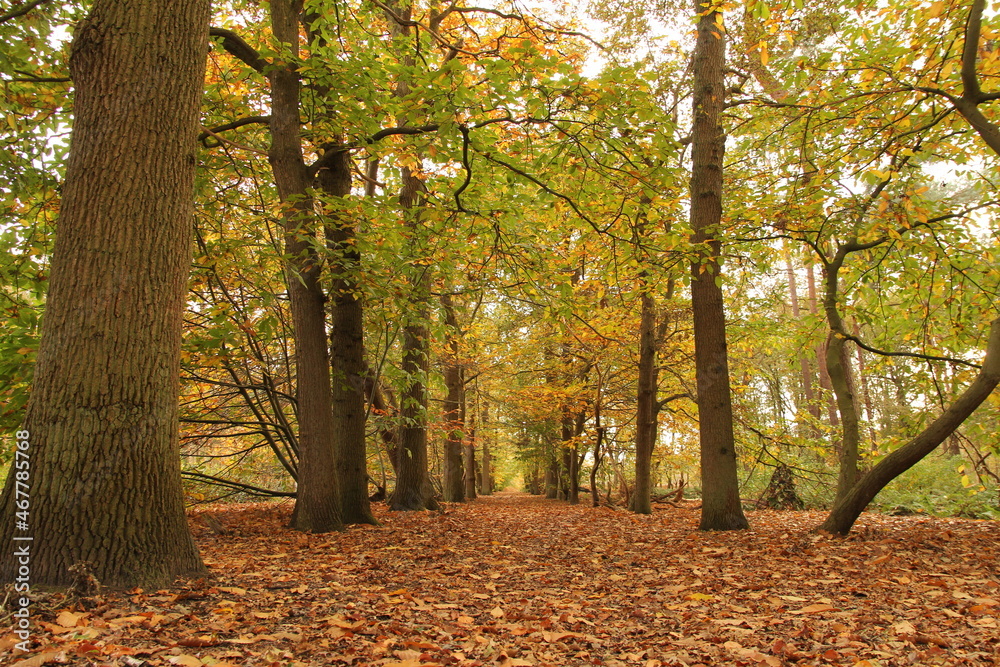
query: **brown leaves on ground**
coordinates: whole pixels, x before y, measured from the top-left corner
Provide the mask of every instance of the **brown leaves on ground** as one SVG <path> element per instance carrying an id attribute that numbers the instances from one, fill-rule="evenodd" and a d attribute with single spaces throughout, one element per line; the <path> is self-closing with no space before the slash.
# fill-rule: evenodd
<path id="1" fill-rule="evenodd" d="M 40 600 L 33 611 L 33 653 L 13 653 L 13 634 L 0 638 L 0 664 L 28 666 L 50 664 L 141 665 L 376 665 L 386 667 L 576 665 L 744 665 L 777 667 L 781 665 L 1000 665 L 1000 526 L 995 522 L 864 515 L 851 538 L 836 539 L 807 532 L 822 520 L 820 512 L 750 512 L 752 530 L 734 533 L 697 532 L 697 509 L 669 508 L 644 516 L 504 493 L 436 513 L 377 513 L 383 527 L 354 527 L 338 535 L 303 535 L 284 528 L 291 505 L 233 505 L 212 512 L 226 532 L 210 531 L 195 513 L 191 520 L 212 578 L 167 590 L 98 595 L 73 601 L 56 594 Z"/>

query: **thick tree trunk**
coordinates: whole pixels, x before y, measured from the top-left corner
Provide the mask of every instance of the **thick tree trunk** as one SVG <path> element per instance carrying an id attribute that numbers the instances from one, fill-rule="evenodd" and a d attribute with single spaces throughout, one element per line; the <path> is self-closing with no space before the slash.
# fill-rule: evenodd
<path id="1" fill-rule="evenodd" d="M 992 322 L 987 351 L 979 374 L 969 387 L 933 422 L 911 441 L 889 454 L 870 471 L 852 488 L 839 499 L 820 529 L 837 534 L 847 534 L 859 516 L 875 496 L 891 481 L 912 467 L 949 437 L 989 396 L 1000 382 L 1000 317 Z"/>
<path id="2" fill-rule="evenodd" d="M 363 304 L 357 277 L 360 270 L 361 257 L 356 241 L 356 227 L 354 221 L 347 219 L 338 205 L 326 203 L 324 224 L 330 277 L 330 330 L 331 400 L 334 443 L 336 456 L 342 519 L 347 524 L 376 524 L 369 502 L 366 436 L 365 380 L 367 367 L 365 358 Z M 347 197 L 351 190 L 350 157 L 347 151 L 335 148 L 339 154 L 316 176 L 323 194 L 334 197 Z"/>
<path id="3" fill-rule="evenodd" d="M 320 280 L 321 261 L 316 252 L 313 205 L 309 192 L 312 182 L 303 158 L 300 133 L 300 83 L 297 71 L 289 66 L 274 69 L 270 74 L 272 110 L 270 123 L 271 145 L 268 156 L 283 207 L 285 268 L 295 341 L 296 381 L 299 433 L 298 487 L 292 525 L 296 530 L 318 533 L 341 529 L 340 494 L 336 471 L 329 356 L 327 348 L 325 296 Z M 274 0 L 271 4 L 272 33 L 296 57 L 299 49 L 299 20 L 303 0 Z"/>
<path id="4" fill-rule="evenodd" d="M 27 416 L 2 497 L 0 581 L 13 582 L 20 566 L 15 551 L 26 548 L 30 559 L 30 585 L 67 585 L 73 580 L 69 567 L 85 561 L 100 583 L 114 587 L 165 587 L 179 574 L 201 574 L 204 570 L 185 521 L 179 464 L 177 401 L 182 317 L 191 254 L 197 118 L 208 46 L 208 0 L 95 0 L 89 17 L 76 28 L 70 65 L 75 89 L 72 142 L 63 191 L 41 342 Z"/>
<path id="5" fill-rule="evenodd" d="M 690 182 L 692 243 L 698 256 L 692 265 L 691 297 L 694 314 L 695 355 L 701 453 L 701 471 L 703 500 L 700 526 L 701 530 L 729 530 L 749 527 L 740 502 L 733 428 L 733 419 L 726 339 L 726 328 L 721 281 L 721 234 L 725 137 L 721 122 L 725 93 L 724 79 L 725 57 L 724 32 L 720 29 L 721 13 L 713 9 L 714 5 L 695 0 L 695 11 L 698 16 L 698 31 L 693 63 L 694 80 L 692 146 L 692 173 Z"/>
<path id="6" fill-rule="evenodd" d="M 648 292 L 644 291 L 641 296 L 641 314 L 639 340 L 638 384 L 636 422 L 635 489 L 631 509 L 636 513 L 651 514 L 651 485 L 650 468 L 657 435 L 657 381 L 655 332 L 656 324 L 655 302 Z"/>

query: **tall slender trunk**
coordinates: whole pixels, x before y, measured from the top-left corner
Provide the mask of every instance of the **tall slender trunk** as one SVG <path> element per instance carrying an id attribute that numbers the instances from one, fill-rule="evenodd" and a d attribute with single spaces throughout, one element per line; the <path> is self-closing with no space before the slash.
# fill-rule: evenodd
<path id="1" fill-rule="evenodd" d="M 655 302 L 647 290 L 641 293 L 641 314 L 639 340 L 638 385 L 637 397 L 635 455 L 635 493 L 632 499 L 632 510 L 637 513 L 651 514 L 651 495 L 652 491 L 650 469 L 657 433 L 657 390 L 656 343 L 655 339 L 656 319 Z"/>
<path id="2" fill-rule="evenodd" d="M 479 429 L 480 433 L 479 440 L 481 444 L 481 462 L 478 489 L 479 495 L 491 496 L 493 491 L 492 484 L 492 460 L 490 448 L 491 430 L 490 419 L 489 402 L 484 399 L 481 402 L 481 416 Z"/>
<path id="3" fill-rule="evenodd" d="M 849 251 L 850 244 L 839 247 L 834 259 L 826 265 L 824 308 L 830 331 L 827 341 L 826 364 L 836 400 L 841 423 L 842 434 L 838 450 L 839 466 L 836 500 L 840 500 L 857 482 L 860 438 L 859 421 L 850 374 L 849 358 L 847 354 L 844 325 L 838 309 L 839 281 L 839 272 Z"/>
<path id="4" fill-rule="evenodd" d="M 95 0 L 88 16 L 76 29 L 70 62 L 74 88 L 74 125 L 52 260 L 42 336 L 28 410 L 0 502 L 0 581 L 12 582 L 30 558 L 30 585 L 64 586 L 73 582 L 71 567 L 83 562 L 102 584 L 116 588 L 168 586 L 178 574 L 202 575 L 204 568 L 185 521 L 179 462 L 178 405 L 181 329 L 192 244 L 197 117 L 204 77 L 209 15 L 208 0 Z"/>
<path id="5" fill-rule="evenodd" d="M 443 357 L 444 371 L 444 379 L 447 392 L 444 402 L 443 416 L 445 424 L 445 445 L 442 488 L 445 502 L 463 502 L 466 498 L 466 488 L 463 476 L 463 451 L 465 435 L 464 413 L 462 406 L 464 399 L 464 385 L 462 369 L 459 360 L 459 337 L 458 325 L 451 294 L 445 293 L 440 299 L 445 315 L 446 332 L 445 353 Z"/>
<path id="6" fill-rule="evenodd" d="M 464 461 L 465 465 L 464 484 L 466 499 L 471 500 L 476 498 L 477 474 L 476 447 L 478 443 L 477 438 L 477 432 L 476 413 L 474 407 L 471 411 L 467 409 L 468 392 L 463 391 L 463 412 L 467 426 L 467 430 L 464 451 Z"/>
<path id="7" fill-rule="evenodd" d="M 330 335 L 331 403 L 342 519 L 347 524 L 376 524 L 369 502 L 366 436 L 365 378 L 367 373 L 364 344 L 364 314 L 358 279 L 361 257 L 356 240 L 356 225 L 337 204 L 326 204 L 324 230 L 328 251 L 328 271 L 330 275 Z M 350 155 L 340 146 L 331 149 L 340 153 L 316 176 L 324 195 L 340 198 L 347 197 L 351 190 Z"/>
<path id="8" fill-rule="evenodd" d="M 819 365 L 819 384 L 823 391 L 823 399 L 826 403 L 829 423 L 835 428 L 840 427 L 840 423 L 835 394 L 834 396 L 827 363 L 827 343 L 825 339 L 817 345 L 816 352 Z M 809 303 L 810 313 L 814 316 L 819 316 L 818 293 L 816 286 L 815 272 L 812 264 L 807 264 L 807 271 L 809 294 Z"/>
<path id="9" fill-rule="evenodd" d="M 402 349 L 403 358 L 401 366 L 407 385 L 401 399 L 401 419 L 397 484 L 390 503 L 392 509 L 408 511 L 436 508 L 428 470 L 427 409 L 428 405 L 427 382 L 429 369 L 430 341 L 428 325 L 430 311 L 431 265 L 413 266 L 418 275 L 411 277 L 407 308 L 404 318 Z M 410 240 L 409 251 L 415 259 L 422 250 L 426 231 L 421 210 L 425 205 L 422 195 L 423 183 L 410 167 L 402 167 L 400 171 L 401 187 L 399 201 L 404 215 L 406 231 Z M 413 26 L 407 22 L 412 13 L 412 5 L 395 7 L 394 15 L 389 17 L 392 39 L 414 34 Z M 410 92 L 410 82 L 405 73 L 396 83 L 394 95 L 399 98 L 406 98 Z M 415 56 L 407 55 L 400 60 L 403 68 L 413 68 L 416 64 Z M 410 119 L 400 118 L 401 125 Z M 396 17 L 402 18 L 405 22 L 397 22 Z"/>
<path id="10" fill-rule="evenodd" d="M 271 144 L 268 156 L 282 205 L 284 228 L 284 253 L 287 258 L 285 268 L 295 341 L 296 379 L 299 433 L 298 491 L 292 526 L 299 531 L 324 532 L 341 529 L 340 494 L 336 471 L 329 354 L 327 349 L 325 295 L 320 281 L 321 260 L 316 254 L 313 203 L 309 193 L 312 181 L 303 158 L 300 131 L 300 80 L 295 66 L 275 67 L 270 74 L 272 111 L 270 120 Z M 299 51 L 299 20 L 302 7 L 302 0 L 274 0 L 271 4 L 272 31 L 276 40 L 296 58 Z"/>
<path id="11" fill-rule="evenodd" d="M 693 244 L 697 257 L 692 266 L 691 294 L 693 310 L 703 498 L 700 530 L 727 530 L 748 528 L 739 497 L 723 296 L 721 286 L 721 227 L 723 208 L 723 175 L 725 135 L 720 121 L 725 97 L 725 43 L 722 16 L 713 4 L 695 0 L 694 7 L 698 20 L 696 45 L 693 62 L 693 87 L 692 172 L 690 184 L 690 214 Z"/>
<path id="12" fill-rule="evenodd" d="M 427 380 L 429 369 L 429 309 L 430 279 L 429 266 L 414 267 L 420 272 L 412 279 L 406 322 L 403 328 L 402 352 L 403 356 L 401 367 L 408 387 L 402 392 L 400 413 L 402 422 L 400 429 L 397 482 L 390 505 L 394 510 L 410 511 L 436 508 L 428 470 L 427 410 L 428 406 Z M 401 173 L 403 187 L 400 197 L 400 203 L 406 217 L 406 225 L 416 245 L 422 232 L 420 192 L 423 184 L 409 168 L 403 166 Z"/>

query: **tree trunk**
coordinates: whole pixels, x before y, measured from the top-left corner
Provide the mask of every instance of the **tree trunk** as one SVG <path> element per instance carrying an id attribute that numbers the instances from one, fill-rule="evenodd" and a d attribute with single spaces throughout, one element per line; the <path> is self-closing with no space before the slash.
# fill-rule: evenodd
<path id="1" fill-rule="evenodd" d="M 427 309 L 425 300 L 422 304 L 414 302 L 415 310 L 409 315 L 410 321 L 404 328 L 402 346 L 403 357 L 401 367 L 408 385 L 401 398 L 401 424 L 396 488 L 393 493 L 390 505 L 393 510 L 412 511 L 436 508 L 428 474 L 427 409 L 426 379 L 428 371 L 428 352 Z M 414 285 L 416 290 L 426 285 Z"/>
<path id="2" fill-rule="evenodd" d="M 468 422 L 464 453 L 465 472 L 464 477 L 464 484 L 465 496 L 467 500 L 472 500 L 476 498 L 477 474 L 476 448 L 477 442 L 477 433 L 475 411 L 468 414 L 464 406 L 468 396 L 463 390 L 463 408 L 462 412 L 463 416 L 468 415 L 466 421 Z"/>
<path id="3" fill-rule="evenodd" d="M 933 422 L 911 441 L 886 456 L 837 502 L 820 529 L 837 534 L 846 535 L 869 503 L 888 483 L 913 466 L 931 452 L 954 432 L 991 394 L 1000 382 L 1000 317 L 992 322 L 987 351 L 979 374 L 969 387 Z"/>
<path id="4" fill-rule="evenodd" d="M 860 439 L 859 421 L 850 372 L 849 358 L 847 354 L 844 325 L 838 310 L 839 272 L 848 254 L 854 250 L 854 240 L 838 247 L 837 255 L 826 265 L 826 283 L 824 299 L 824 309 L 830 332 L 826 348 L 826 366 L 837 403 L 842 432 L 838 453 L 839 462 L 838 479 L 835 504 L 857 483 Z"/>
<path id="5" fill-rule="evenodd" d="M 341 206 L 327 201 L 324 224 L 330 277 L 330 352 L 332 424 L 337 465 L 342 521 L 348 524 L 377 524 L 370 507 L 367 469 L 365 382 L 367 367 L 365 358 L 363 305 L 357 276 L 360 269 L 361 257 L 356 241 L 356 224 L 345 216 Z M 316 175 L 324 195 L 340 198 L 349 196 L 351 189 L 350 156 L 346 150 L 335 147 L 339 155 Z"/>
<path id="6" fill-rule="evenodd" d="M 548 500 L 557 498 L 559 490 L 559 463 L 553 454 L 553 457 L 545 471 L 544 480 L 545 496 Z"/>
<path id="7" fill-rule="evenodd" d="M 20 566 L 14 552 L 24 548 L 30 555 L 30 585 L 62 585 L 72 583 L 69 567 L 84 561 L 100 583 L 117 588 L 166 586 L 179 574 L 202 574 L 204 569 L 186 524 L 180 478 L 177 405 L 182 317 L 191 255 L 197 119 L 205 68 L 209 6 L 208 0 L 95 0 L 89 17 L 76 28 L 70 64 L 75 89 L 72 143 L 63 191 L 41 341 L 28 413 L 2 497 L 0 580 L 13 582 Z"/>
<path id="8" fill-rule="evenodd" d="M 638 385 L 636 421 L 635 488 L 631 509 L 636 513 L 651 514 L 651 495 L 652 491 L 650 468 L 657 435 L 657 381 L 655 332 L 656 322 L 655 302 L 647 290 L 641 294 L 641 314 L 639 339 Z"/>
<path id="9" fill-rule="evenodd" d="M 720 122 L 725 96 L 724 76 L 725 52 L 724 32 L 717 25 L 722 15 L 712 4 L 695 0 L 695 11 L 698 16 L 698 31 L 693 63 L 693 86 L 692 173 L 690 183 L 692 242 L 698 257 L 692 264 L 691 298 L 694 315 L 695 358 L 697 381 L 703 501 L 700 526 L 701 530 L 729 530 L 749 527 L 740 502 L 734 441 L 732 407 L 726 341 L 726 328 L 721 281 L 721 233 L 725 136 Z"/>
<path id="10" fill-rule="evenodd" d="M 817 345 L 816 351 L 819 368 L 819 387 L 824 390 L 822 398 L 826 403 L 829 422 L 834 428 L 838 428 L 840 424 L 836 401 L 827 367 L 826 356 L 827 344 L 824 340 Z M 819 311 L 814 267 L 810 263 L 807 268 L 810 313 L 814 316 L 819 316 Z"/>
<path id="11" fill-rule="evenodd" d="M 492 463 L 489 444 L 490 435 L 489 416 L 489 402 L 483 399 L 481 410 L 480 430 L 481 454 L 481 464 L 478 491 L 479 495 L 487 496 L 492 494 Z"/>
<path id="12" fill-rule="evenodd" d="M 443 417 L 445 424 L 445 445 L 442 488 L 444 500 L 448 502 L 462 502 L 466 500 L 463 461 L 463 452 L 465 433 L 462 405 L 464 400 L 464 385 L 461 368 L 458 357 L 459 349 L 459 331 L 452 298 L 450 294 L 443 294 L 440 299 L 445 315 L 446 332 L 445 353 L 443 357 L 444 371 L 443 375 L 447 393 L 444 403 Z"/>
<path id="13" fill-rule="evenodd" d="M 283 207 L 285 270 L 294 331 L 299 434 L 298 489 L 291 527 L 297 530 L 318 533 L 341 529 L 340 498 L 336 469 L 329 356 L 327 349 L 325 295 L 320 282 L 321 262 L 315 250 L 315 222 L 309 190 L 312 184 L 302 153 L 300 130 L 300 83 L 297 71 L 291 65 L 274 69 L 270 74 L 272 109 L 270 124 L 271 144 L 268 156 Z M 303 0 L 274 0 L 271 4 L 272 33 L 296 57 L 299 49 L 299 20 Z"/>

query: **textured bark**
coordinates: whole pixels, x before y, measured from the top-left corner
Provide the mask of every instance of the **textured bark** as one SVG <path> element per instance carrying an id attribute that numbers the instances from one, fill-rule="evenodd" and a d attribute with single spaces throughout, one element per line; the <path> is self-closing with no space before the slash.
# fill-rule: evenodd
<path id="1" fill-rule="evenodd" d="M 356 242 L 356 226 L 335 203 L 327 203 L 324 226 L 327 247 L 330 251 L 328 261 L 330 280 L 330 345 L 332 426 L 337 465 L 342 521 L 348 524 L 376 524 L 369 502 L 365 418 L 365 378 L 367 374 L 364 345 L 363 303 L 357 278 L 362 258 Z M 348 197 L 351 189 L 350 158 L 346 151 L 334 148 L 339 153 L 335 159 L 325 161 L 327 166 L 319 171 L 317 179 L 324 194 L 336 197 Z"/>
<path id="2" fill-rule="evenodd" d="M 632 509 L 635 513 L 650 514 L 652 490 L 650 468 L 657 435 L 657 380 L 655 331 L 656 325 L 656 316 L 654 299 L 646 291 L 641 294 L 641 314 L 639 338 L 639 357 L 636 423 L 635 492 L 632 503 Z"/>
<path id="3" fill-rule="evenodd" d="M 948 438 L 989 396 L 1000 382 L 1000 318 L 992 321 L 987 351 L 980 372 L 968 388 L 933 422 L 911 441 L 886 456 L 853 487 L 838 500 L 820 529 L 837 534 L 847 534 L 859 516 L 875 496 L 891 481 L 916 464 Z"/>
<path id="4" fill-rule="evenodd" d="M 692 242 L 699 256 L 692 264 L 691 298 L 694 315 L 695 356 L 701 454 L 701 469 L 703 501 L 700 525 L 701 530 L 727 530 L 748 528 L 738 493 L 737 460 L 734 445 L 733 419 L 726 339 L 726 328 L 722 290 L 717 280 L 721 278 L 721 242 L 719 238 L 722 215 L 725 136 L 720 122 L 724 100 L 725 38 L 721 25 L 721 13 L 712 9 L 714 5 L 695 0 L 695 11 L 698 16 L 697 38 L 693 63 L 693 86 L 692 173 L 690 181 Z"/>
<path id="5" fill-rule="evenodd" d="M 309 189 L 313 183 L 303 158 L 300 133 L 300 81 L 295 69 L 289 66 L 275 68 L 270 75 L 272 111 L 270 124 L 271 144 L 268 157 L 283 207 L 285 268 L 295 341 L 296 383 L 299 433 L 298 489 L 292 524 L 295 529 L 308 532 L 326 532 L 342 528 L 333 431 L 330 361 L 327 349 L 325 295 L 320 281 L 321 262 L 315 250 L 315 221 Z M 302 0 L 274 0 L 271 4 L 272 33 L 295 57 L 299 49 L 299 18 L 302 7 Z"/>
<path id="6" fill-rule="evenodd" d="M 90 16 L 77 27 L 70 64 L 75 90 L 72 140 L 51 267 L 51 278 L 30 404 L 24 425 L 30 465 L 27 471 L 12 466 L 2 497 L 0 579 L 10 583 L 18 569 L 13 546 L 30 546 L 30 585 L 66 585 L 72 582 L 71 566 L 84 561 L 98 581 L 111 587 L 167 586 L 177 574 L 202 574 L 203 566 L 186 525 L 180 479 L 177 405 L 182 317 L 191 253 L 197 117 L 208 45 L 208 0 L 95 0 Z M 26 530 L 14 524 L 19 472 L 28 472 L 30 493 Z M 14 537 L 33 537 L 33 541 L 11 542 Z"/>

